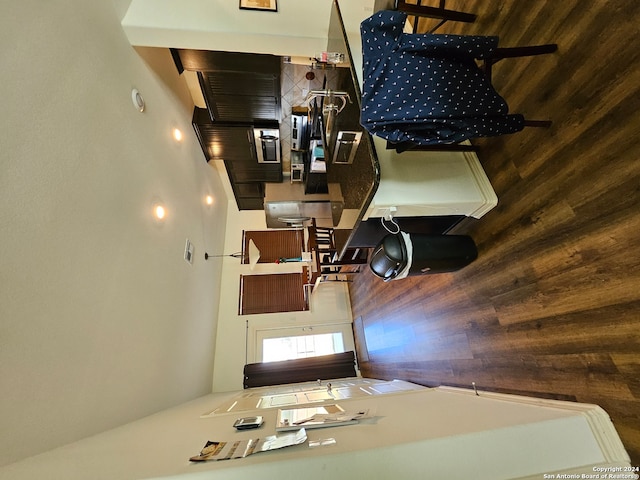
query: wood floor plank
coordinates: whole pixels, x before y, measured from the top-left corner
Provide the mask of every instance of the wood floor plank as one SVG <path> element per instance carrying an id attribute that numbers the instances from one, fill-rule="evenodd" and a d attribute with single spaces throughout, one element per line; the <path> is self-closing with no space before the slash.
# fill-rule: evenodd
<path id="1" fill-rule="evenodd" d="M 527 323 L 517 324 L 506 327 L 484 325 L 468 330 L 467 333 L 474 356 L 479 357 L 495 355 L 537 355 L 595 353 L 608 353 L 614 355 L 630 355 L 632 359 L 634 354 L 640 350 L 640 318 L 636 313 L 640 306 L 640 301 L 629 304 L 623 304 L 586 311 L 574 312 L 564 315 L 553 316 Z M 628 359 L 626 366 L 632 364 Z"/>
<path id="2" fill-rule="evenodd" d="M 598 404 L 608 412 L 635 466 L 640 464 L 640 116 L 640 2 L 609 0 L 548 2 L 447 0 L 447 8 L 478 14 L 475 24 L 447 22 L 438 33 L 499 35 L 501 46 L 558 43 L 558 52 L 536 58 L 503 60 L 494 67 L 494 84 L 513 110 L 532 118 L 551 118 L 552 128 L 527 128 L 513 135 L 474 140 L 480 160 L 498 196 L 498 206 L 476 222 L 465 222 L 460 233 L 469 233 L 478 245 L 479 259 L 456 273 L 415 277 L 384 283 L 367 271 L 360 273 L 349 287 L 354 317 L 361 316 L 371 357 L 359 365 L 364 376 L 403 379 L 429 386 L 450 385 L 470 388 L 474 381 L 478 389 Z"/>

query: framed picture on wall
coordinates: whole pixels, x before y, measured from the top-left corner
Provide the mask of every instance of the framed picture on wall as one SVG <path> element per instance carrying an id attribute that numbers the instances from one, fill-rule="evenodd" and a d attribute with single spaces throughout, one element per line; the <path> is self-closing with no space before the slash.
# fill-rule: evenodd
<path id="1" fill-rule="evenodd" d="M 277 12 L 277 0 L 240 0 L 239 5 L 239 9 L 255 10 L 270 11 Z"/>

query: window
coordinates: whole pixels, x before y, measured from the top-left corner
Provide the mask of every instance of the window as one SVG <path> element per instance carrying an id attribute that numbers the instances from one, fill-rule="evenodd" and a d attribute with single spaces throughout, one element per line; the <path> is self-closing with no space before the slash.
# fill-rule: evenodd
<path id="1" fill-rule="evenodd" d="M 306 280 L 306 273 L 285 273 L 283 274 L 248 275 L 241 275 L 240 304 L 240 315 L 297 311 L 309 310 L 305 297 L 304 290 L 304 284 Z"/>
<path id="2" fill-rule="evenodd" d="M 351 323 L 324 324 L 301 326 L 257 326 L 249 319 L 247 333 L 247 363 L 266 362 L 295 359 L 346 352 L 355 350 L 352 327 Z"/>
<path id="3" fill-rule="evenodd" d="M 262 362 L 267 362 L 296 359 L 305 358 L 336 353 L 341 353 L 345 351 L 344 346 L 343 337 L 341 333 L 325 333 L 323 334 L 317 334 L 270 338 L 264 338 L 262 341 Z"/>
<path id="4" fill-rule="evenodd" d="M 243 247 L 245 252 L 248 252 L 248 245 L 250 240 L 253 240 L 260 253 L 260 258 L 258 263 L 274 263 L 281 258 L 299 258 L 303 249 L 304 235 L 303 230 L 291 230 L 281 229 L 283 230 L 261 231 L 248 231 L 244 232 Z M 249 263 L 248 257 L 243 260 L 244 263 Z"/>

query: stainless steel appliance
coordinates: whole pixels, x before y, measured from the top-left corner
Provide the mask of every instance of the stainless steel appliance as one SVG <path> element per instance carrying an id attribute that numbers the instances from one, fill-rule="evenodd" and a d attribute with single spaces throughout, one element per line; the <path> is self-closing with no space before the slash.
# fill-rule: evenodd
<path id="1" fill-rule="evenodd" d="M 291 117 L 291 150 L 306 150 L 308 147 L 308 119 L 306 114 L 293 113 Z"/>
<path id="2" fill-rule="evenodd" d="M 332 203 L 328 201 L 314 201 L 310 202 L 304 201 L 270 201 L 266 200 L 264 204 L 266 217 L 266 224 L 267 228 L 288 228 L 295 223 L 304 223 L 306 218 L 313 218 L 331 221 L 332 217 Z"/>
<path id="3" fill-rule="evenodd" d="M 279 130 L 276 128 L 254 128 L 254 136 L 256 149 L 257 153 L 258 163 L 280 163 L 281 159 L 280 150 L 280 145 Z"/>
<path id="4" fill-rule="evenodd" d="M 302 182 L 304 178 L 304 152 L 295 150 L 290 151 L 291 173 L 291 177 L 290 179 L 291 183 L 298 182 Z"/>
<path id="5" fill-rule="evenodd" d="M 363 133 L 359 131 L 339 131 L 334 149 L 333 164 L 352 164 Z"/>

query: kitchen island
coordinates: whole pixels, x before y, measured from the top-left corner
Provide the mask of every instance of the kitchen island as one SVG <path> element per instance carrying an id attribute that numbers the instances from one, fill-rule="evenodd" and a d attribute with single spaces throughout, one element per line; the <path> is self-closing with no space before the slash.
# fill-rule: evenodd
<path id="1" fill-rule="evenodd" d="M 344 199 L 344 209 L 339 228 L 350 230 L 339 247 L 344 252 L 350 246 L 370 246 L 380 235 L 380 219 L 391 214 L 400 222 L 404 219 L 437 226 L 427 229 L 441 234 L 465 217 L 480 218 L 497 205 L 497 197 L 474 152 L 443 151 L 439 152 L 409 151 L 401 153 L 388 149 L 385 140 L 369 135 L 360 124 L 362 73 L 362 51 L 359 25 L 372 12 L 388 6 L 385 0 L 334 0 L 329 27 L 327 51 L 344 54 L 344 62 L 337 67 L 340 71 L 334 85 L 327 85 L 327 89 L 347 93 L 350 101 L 346 101 L 342 110 L 336 113 L 341 103 L 331 96 L 324 98 L 324 111 L 327 181 L 339 183 Z M 355 133 L 360 131 L 358 143 L 354 141 Z"/>

